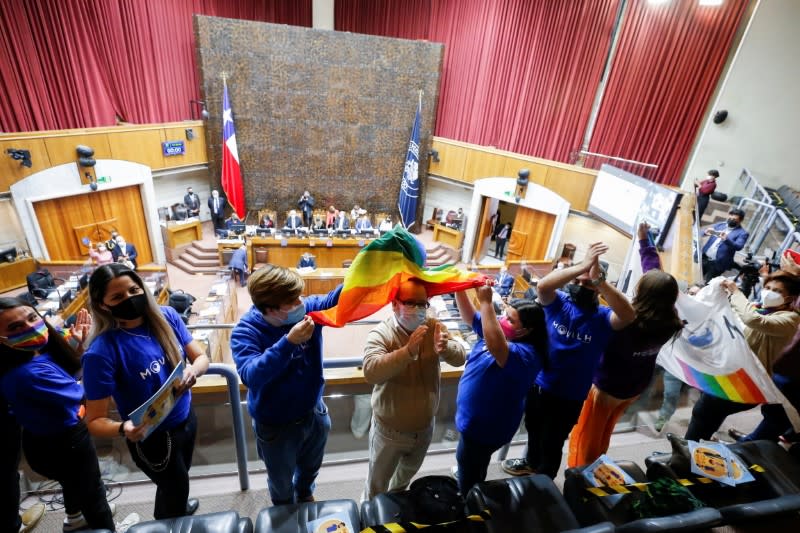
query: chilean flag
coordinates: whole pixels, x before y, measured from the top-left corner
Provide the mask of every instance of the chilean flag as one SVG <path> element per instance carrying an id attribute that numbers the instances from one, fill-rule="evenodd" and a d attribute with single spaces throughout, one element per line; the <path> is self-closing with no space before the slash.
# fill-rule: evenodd
<path id="1" fill-rule="evenodd" d="M 223 103 L 223 135 L 221 181 L 222 187 L 227 197 L 229 203 L 240 219 L 244 220 L 246 213 L 244 191 L 240 168 L 234 123 L 228 92 L 227 83 L 223 80 L 224 84 Z"/>

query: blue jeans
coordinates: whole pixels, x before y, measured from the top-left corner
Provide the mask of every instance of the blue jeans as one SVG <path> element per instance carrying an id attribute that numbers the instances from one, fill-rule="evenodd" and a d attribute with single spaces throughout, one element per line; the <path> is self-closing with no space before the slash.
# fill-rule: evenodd
<path id="1" fill-rule="evenodd" d="M 456 456 L 458 467 L 458 478 L 459 490 L 464 497 L 474 485 L 485 480 L 487 475 L 488 466 L 491 460 L 492 454 L 503 445 L 496 446 L 488 445 L 469 439 L 462 434 L 457 447 Z"/>
<path id="2" fill-rule="evenodd" d="M 683 382 L 665 370 L 663 372 L 663 400 L 659 412 L 659 417 L 667 421 L 672 417 L 676 410 L 680 399 L 680 395 L 683 387 Z"/>
<path id="3" fill-rule="evenodd" d="M 325 446 L 331 423 L 327 408 L 321 399 L 313 410 L 296 421 L 281 425 L 267 425 L 254 420 L 253 426 L 256 437 L 259 457 L 265 462 L 268 476 L 268 487 L 273 505 L 289 504 L 308 499 L 313 495 L 315 483 L 323 458 Z"/>

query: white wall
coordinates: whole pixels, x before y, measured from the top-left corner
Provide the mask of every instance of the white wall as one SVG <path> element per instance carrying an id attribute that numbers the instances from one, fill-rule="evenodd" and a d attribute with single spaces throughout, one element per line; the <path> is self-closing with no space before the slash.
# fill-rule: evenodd
<path id="1" fill-rule="evenodd" d="M 12 200 L 9 198 L 0 199 L 0 229 L 0 250 L 12 246 L 16 246 L 19 251 L 28 248 L 24 232 Z"/>
<path id="2" fill-rule="evenodd" d="M 733 185 L 742 168 L 748 168 L 763 185 L 776 188 L 784 183 L 800 189 L 800 175 L 796 158 L 798 146 L 798 125 L 800 121 L 800 32 L 797 27 L 800 20 L 800 0 L 760 0 L 742 39 L 710 113 L 684 177 L 684 187 L 691 186 L 691 180 L 704 175 L 708 169 L 717 168 L 720 173 L 718 191 L 731 193 L 734 189 Z M 718 126 L 712 122 L 714 111 L 727 109 L 730 117 Z"/>
<path id="3" fill-rule="evenodd" d="M 207 168 L 160 172 L 153 174 L 153 185 L 158 203 L 157 207 L 169 207 L 176 203 L 182 203 L 187 187 L 191 186 L 200 199 L 200 217 L 201 221 L 210 220 L 210 212 L 207 205 L 207 201 L 210 196 L 209 174 Z"/>
<path id="4" fill-rule="evenodd" d="M 469 219 L 472 219 L 481 214 L 468 213 L 472 201 L 473 187 L 467 184 L 460 184 L 429 176 L 427 180 L 425 190 L 423 202 L 423 223 L 431 217 L 434 208 L 442 208 L 445 215 L 449 210 L 457 211 L 459 207 L 465 210 Z"/>

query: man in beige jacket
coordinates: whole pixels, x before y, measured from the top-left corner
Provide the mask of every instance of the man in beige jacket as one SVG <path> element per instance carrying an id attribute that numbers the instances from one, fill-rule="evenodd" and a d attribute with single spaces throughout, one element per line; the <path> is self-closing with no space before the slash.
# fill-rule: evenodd
<path id="1" fill-rule="evenodd" d="M 417 280 L 409 280 L 401 285 L 392 304 L 393 314 L 369 333 L 364 351 L 364 374 L 367 382 L 374 385 L 371 402 L 373 411 L 369 440 L 369 467 L 365 491 L 365 500 L 383 492 L 404 490 L 421 466 L 431 440 L 435 415 L 439 402 L 440 374 L 440 358 L 454 366 L 462 366 L 465 361 L 465 350 L 459 342 L 450 339 L 446 328 L 435 319 L 427 317 L 428 300 L 425 285 Z"/>

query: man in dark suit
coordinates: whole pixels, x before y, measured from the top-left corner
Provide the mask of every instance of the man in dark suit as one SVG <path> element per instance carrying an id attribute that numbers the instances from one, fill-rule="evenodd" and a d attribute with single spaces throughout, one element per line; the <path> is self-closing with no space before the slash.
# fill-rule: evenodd
<path id="1" fill-rule="evenodd" d="M 226 197 L 219 195 L 218 190 L 212 190 L 211 195 L 208 201 L 208 206 L 210 210 L 212 220 L 215 230 L 224 229 L 225 209 L 227 202 Z"/>
<path id="2" fill-rule="evenodd" d="M 184 197 L 183 203 L 187 207 L 188 217 L 198 217 L 200 208 L 199 197 L 197 194 L 193 193 L 192 187 L 188 187 L 186 195 Z"/>
<path id="3" fill-rule="evenodd" d="M 710 280 L 722 274 L 734 265 L 734 253 L 743 248 L 749 237 L 749 233 L 740 226 L 745 215 L 744 211 L 738 208 L 733 208 L 729 211 L 727 221 L 718 223 L 705 230 L 704 234 L 710 236 L 702 250 L 702 267 L 706 283 Z"/>
<path id="4" fill-rule="evenodd" d="M 292 230 L 298 229 L 304 226 L 302 220 L 295 210 L 291 210 L 284 226 L 284 228 Z"/>
<path id="5" fill-rule="evenodd" d="M 134 245 L 127 243 L 123 237 L 117 237 L 116 246 L 112 251 L 112 256 L 115 262 L 130 263 L 134 270 L 138 267 L 137 260 L 138 254 Z"/>
<path id="6" fill-rule="evenodd" d="M 336 219 L 335 220 L 333 227 L 336 231 L 343 230 L 349 230 L 350 226 L 349 225 L 349 220 L 344 210 L 340 210 Z"/>
<path id="7" fill-rule="evenodd" d="M 302 214 L 303 220 L 303 224 L 306 228 L 311 226 L 313 208 L 315 204 L 314 198 L 310 195 L 309 191 L 304 191 L 304 193 L 301 197 L 298 202 L 298 206 Z"/>
<path id="8" fill-rule="evenodd" d="M 511 294 L 514 283 L 514 276 L 508 273 L 507 268 L 508 267 L 502 266 L 496 279 L 496 282 L 493 288 L 501 297 L 506 297 Z"/>

